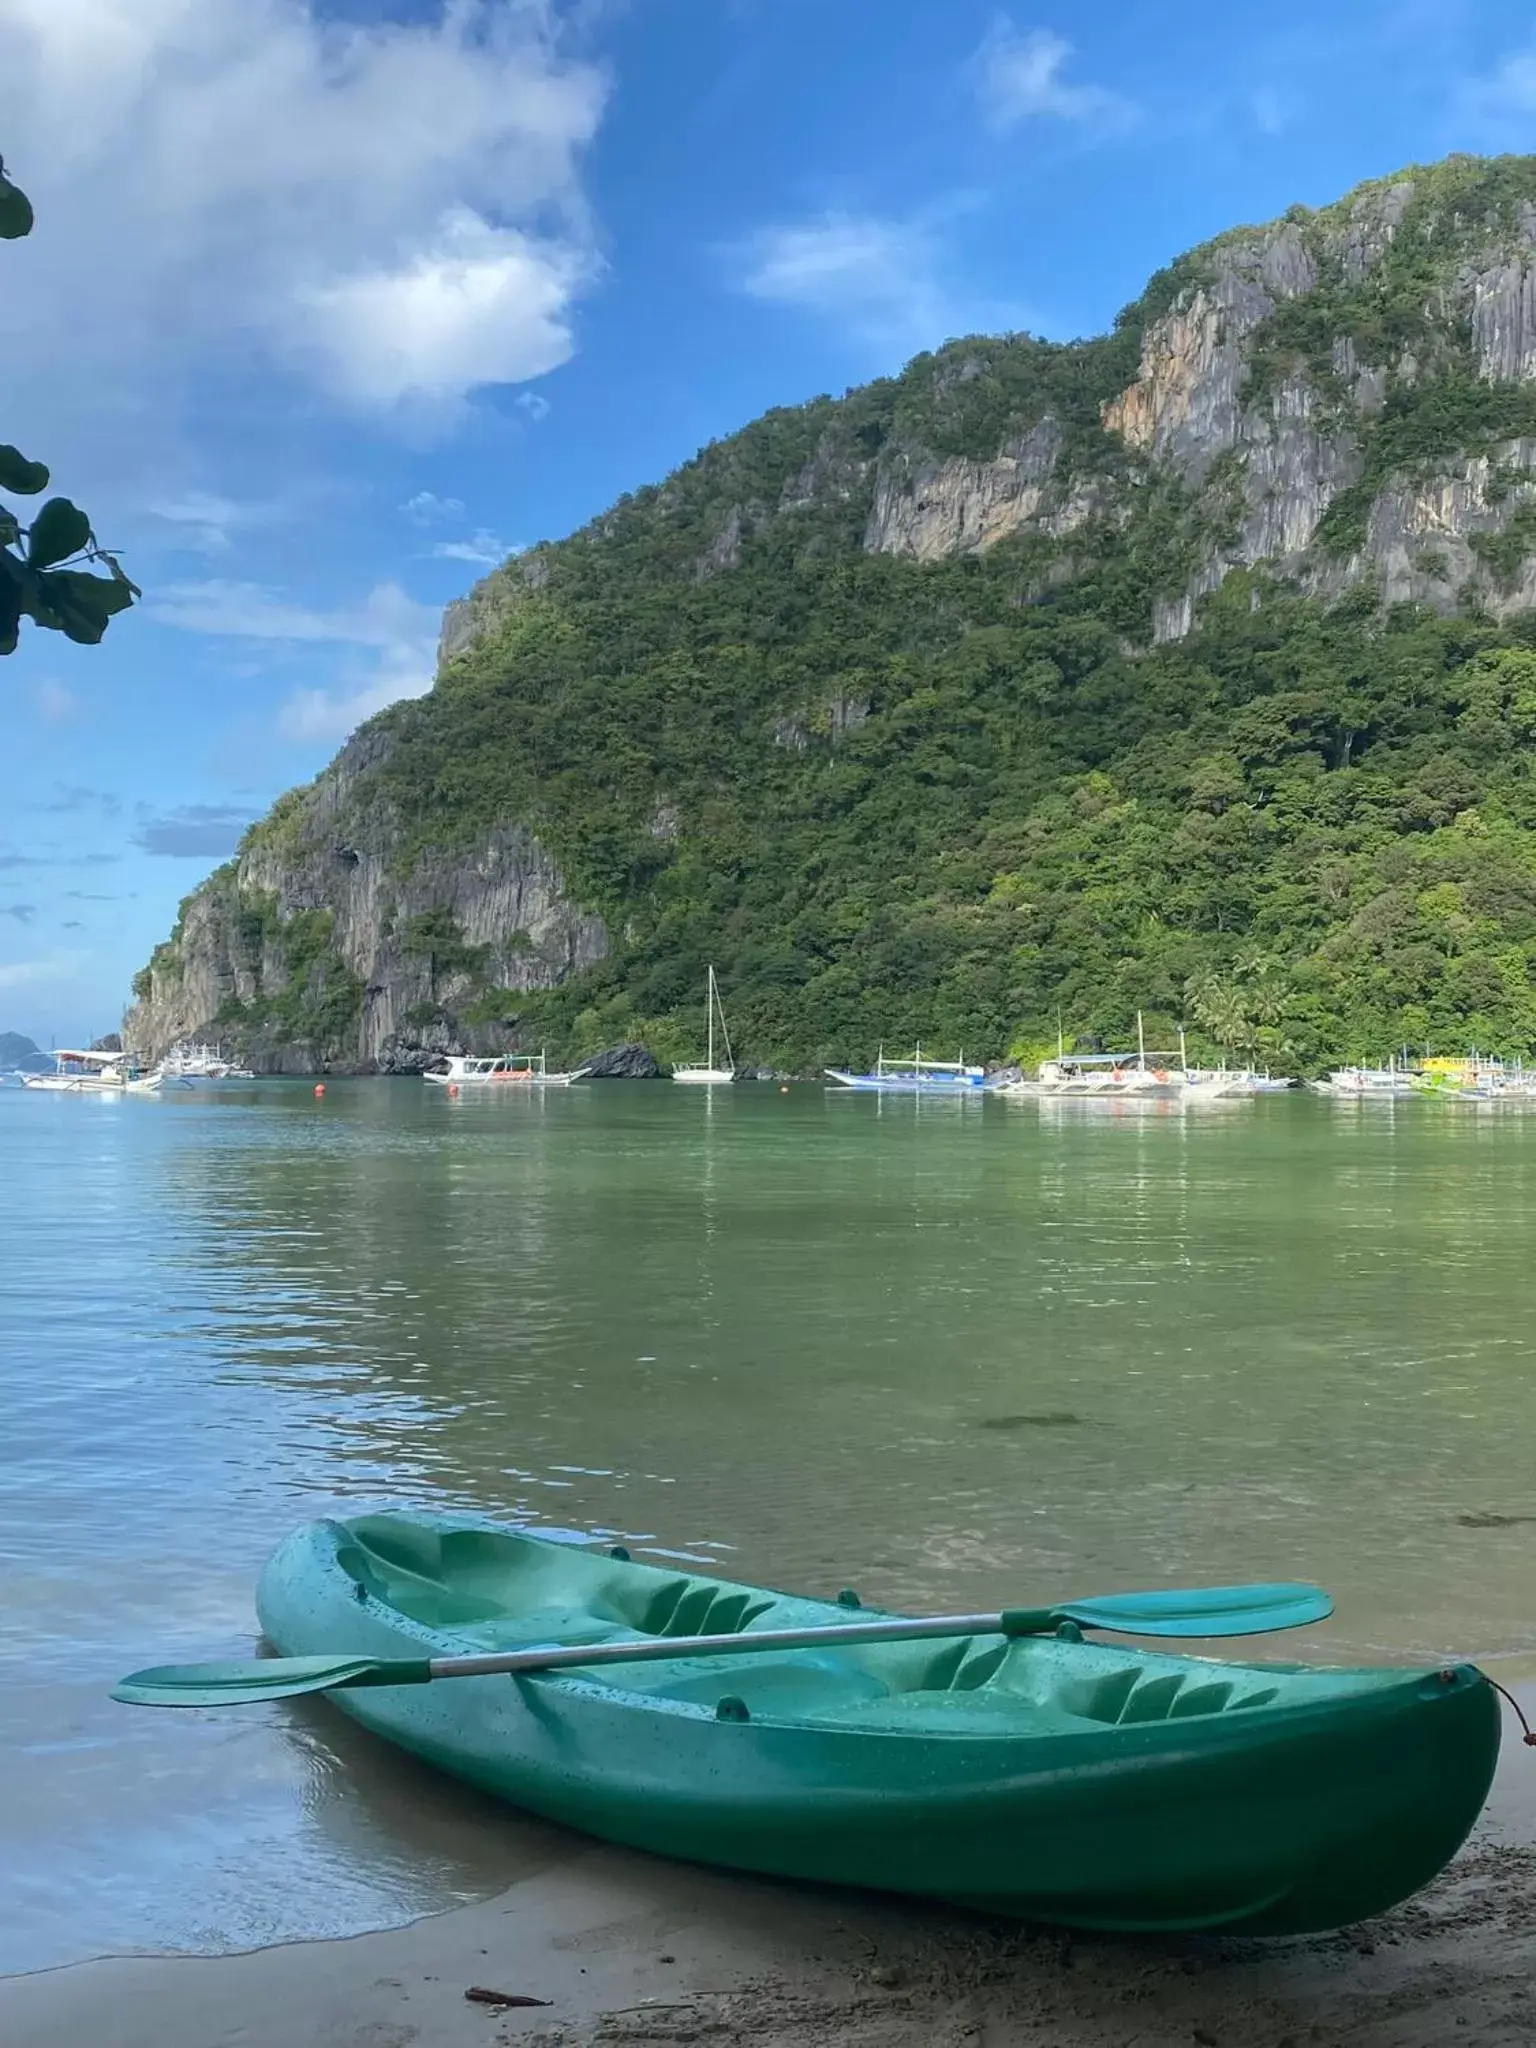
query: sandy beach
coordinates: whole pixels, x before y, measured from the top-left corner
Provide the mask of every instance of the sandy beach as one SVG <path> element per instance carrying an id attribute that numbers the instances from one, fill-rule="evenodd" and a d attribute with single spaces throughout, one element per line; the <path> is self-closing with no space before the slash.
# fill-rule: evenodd
<path id="1" fill-rule="evenodd" d="M 1334 2048 L 1497 2048 L 1536 2041 L 1536 1759 L 1509 1720 L 1494 1793 L 1475 1839 L 1437 1885 L 1388 1916 L 1333 1936 L 1271 1943 L 1195 1939 L 1142 1942 L 1018 1927 L 897 1901 L 735 1878 L 614 1850 L 550 1828 L 550 1861 L 494 1901 L 348 1941 L 293 1944 L 224 1958 L 119 1958 L 0 1981 L 0 2040 L 6 2048 L 596 2048 L 709 2044 L 709 2048 L 961 2048 Z M 1529 1713 L 1536 1684 L 1518 1688 Z"/>

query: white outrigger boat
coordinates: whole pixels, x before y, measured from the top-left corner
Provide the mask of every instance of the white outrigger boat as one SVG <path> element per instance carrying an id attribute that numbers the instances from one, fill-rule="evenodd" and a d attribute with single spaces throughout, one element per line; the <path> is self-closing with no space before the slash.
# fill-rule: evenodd
<path id="1" fill-rule="evenodd" d="M 1334 1070 L 1324 1078 L 1311 1080 L 1307 1086 L 1315 1092 L 1335 1098 L 1353 1100 L 1388 1100 L 1405 1098 L 1418 1092 L 1410 1070 L 1390 1059 L 1386 1067 L 1351 1066 Z"/>
<path id="2" fill-rule="evenodd" d="M 31 1074 L 23 1077 L 23 1085 L 28 1088 L 48 1092 L 107 1095 L 156 1093 L 162 1084 L 160 1072 L 143 1073 L 129 1053 L 71 1049 L 60 1049 L 54 1052 L 55 1070 L 52 1074 Z"/>
<path id="3" fill-rule="evenodd" d="M 735 1071 L 726 1022 L 713 965 L 708 970 L 706 1006 L 707 1034 L 706 1062 L 702 1065 L 684 1063 L 673 1067 L 671 1079 L 678 1083 L 709 1085 L 734 1083 Z M 725 1049 L 725 1065 L 717 1067 L 715 1063 L 715 1020 L 718 1013 L 721 1038 Z"/>
<path id="4" fill-rule="evenodd" d="M 239 1066 L 226 1057 L 222 1047 L 199 1042 L 180 1044 L 167 1053 L 161 1063 L 159 1071 L 169 1080 L 190 1082 L 256 1078 L 252 1070 Z"/>
<path id="5" fill-rule="evenodd" d="M 1138 1045 L 1134 1052 L 1068 1054 L 1059 1047 L 1057 1057 L 1041 1062 L 1036 1079 L 1012 1083 L 1000 1090 L 1000 1094 L 1044 1100 L 1168 1101 L 1187 1104 L 1245 1098 L 1255 1093 L 1250 1073 L 1233 1070 L 1192 1071 L 1188 1066 L 1182 1029 L 1178 1053 L 1147 1051 L 1142 1016 L 1137 1013 Z"/>
<path id="6" fill-rule="evenodd" d="M 496 1087 L 562 1087 L 570 1085 L 573 1075 L 567 1072 L 549 1073 L 545 1053 L 536 1055 L 499 1055 L 495 1056 L 445 1055 L 444 1067 L 423 1070 L 423 1081 L 452 1088 L 489 1086 Z"/>
<path id="7" fill-rule="evenodd" d="M 967 1066 L 963 1060 L 947 1061 L 924 1059 L 918 1044 L 911 1059 L 886 1059 L 881 1048 L 874 1071 L 861 1074 L 830 1068 L 823 1069 L 826 1075 L 837 1086 L 861 1091 L 927 1094 L 955 1094 L 982 1090 L 986 1072 L 981 1066 Z"/>

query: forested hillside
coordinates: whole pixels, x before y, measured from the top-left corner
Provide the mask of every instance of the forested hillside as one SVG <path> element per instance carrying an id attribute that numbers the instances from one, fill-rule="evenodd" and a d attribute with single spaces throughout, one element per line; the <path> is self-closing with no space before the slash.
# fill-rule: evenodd
<path id="1" fill-rule="evenodd" d="M 1403 1045 L 1530 1051 L 1536 1042 L 1536 624 L 1536 159 L 1455 160 L 1365 189 L 1332 209 L 1224 237 L 1165 272 L 1105 339 L 1059 347 L 1020 337 L 952 343 L 885 383 L 768 416 L 570 538 L 514 560 L 448 614 L 438 687 L 367 726 L 312 789 L 289 796 L 197 896 L 141 981 L 133 1031 L 146 1046 L 203 1022 L 290 1062 L 392 1063 L 413 1045 L 545 1043 L 562 1057 L 639 1036 L 666 1058 L 698 1050 L 706 964 L 716 964 L 742 1061 L 805 1070 L 908 1042 L 993 1059 L 1082 1034 L 1124 1041 L 1140 1008 L 1159 1037 L 1186 1021 L 1204 1047 L 1306 1067 Z"/>

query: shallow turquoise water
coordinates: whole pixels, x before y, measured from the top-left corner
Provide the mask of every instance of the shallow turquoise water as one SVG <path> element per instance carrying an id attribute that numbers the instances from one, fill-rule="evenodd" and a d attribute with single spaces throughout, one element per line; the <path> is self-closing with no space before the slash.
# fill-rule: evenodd
<path id="1" fill-rule="evenodd" d="M 1438 1103 L 1351 1106 L 1287 1097 L 1189 1112 L 1090 1105 L 902 1102 L 755 1087 L 712 1091 L 617 1085 L 458 1101 L 410 1082 L 330 1083 L 324 1100 L 291 1083 L 118 1102 L 0 1091 L 0 1817 L 0 1971 L 137 1947 L 210 1948 L 379 1924 L 493 1889 L 551 1853 L 549 1835 L 426 1776 L 313 1707 L 180 1717 L 114 1707 L 106 1687 L 133 1664 L 240 1652 L 251 1641 L 251 1585 L 263 1555 L 294 1522 L 353 1503 L 454 1503 L 714 1562 L 734 1576 L 909 1605 L 980 1606 L 1123 1586 L 1293 1575 L 1326 1580 L 1341 1604 L 1331 1628 L 1276 1647 L 1329 1657 L 1536 1652 L 1530 1564 L 1536 1378 L 1528 1303 L 1536 1242 L 1536 1116 Z"/>

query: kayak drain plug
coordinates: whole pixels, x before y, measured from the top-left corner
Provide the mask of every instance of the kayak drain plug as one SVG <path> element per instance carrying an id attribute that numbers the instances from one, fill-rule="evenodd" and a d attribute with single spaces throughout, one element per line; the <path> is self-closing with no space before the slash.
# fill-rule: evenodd
<path id="1" fill-rule="evenodd" d="M 750 1720 L 750 1714 L 746 1702 L 737 1696 L 728 1695 L 721 1698 L 716 1706 L 716 1720 L 745 1723 Z"/>

